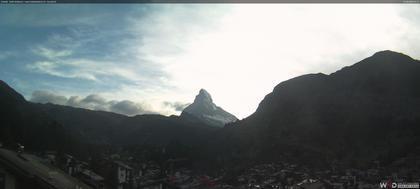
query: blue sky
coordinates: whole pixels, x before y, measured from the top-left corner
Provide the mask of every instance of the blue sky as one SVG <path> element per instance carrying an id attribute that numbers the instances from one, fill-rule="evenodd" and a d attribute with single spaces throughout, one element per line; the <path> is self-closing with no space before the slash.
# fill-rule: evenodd
<path id="1" fill-rule="evenodd" d="M 93 6 L 71 5 L 54 5 L 52 6 L 25 6 L 1 7 L 1 33 L 4 37 L 0 49 L 3 57 L 2 65 L 6 80 L 13 83 L 26 96 L 30 96 L 32 90 L 39 88 L 59 86 L 61 91 L 66 88 L 76 93 L 85 92 L 97 92 L 109 88 L 114 88 L 121 84 L 133 84 L 132 80 L 125 77 L 124 73 L 118 73 L 118 68 L 129 66 L 133 61 L 129 50 L 122 52 L 126 42 L 136 37 L 128 31 L 127 25 L 129 25 L 128 14 L 134 9 L 127 6 Z M 143 14 L 153 11 L 153 8 L 146 6 L 136 10 L 136 14 L 141 18 Z M 154 75 L 160 75 L 159 71 L 154 69 L 145 69 L 143 74 Z M 33 80 L 29 85 L 25 80 Z"/>
<path id="2" fill-rule="evenodd" d="M 0 77 L 28 99 L 37 102 L 48 102 L 85 108 L 109 111 L 130 115 L 146 113 L 178 114 L 180 109 L 192 101 L 200 88 L 208 89 L 217 104 L 240 118 L 244 118 L 255 110 L 262 99 L 280 82 L 302 74 L 323 72 L 328 74 L 344 66 L 350 65 L 378 51 L 388 49 L 402 52 L 416 58 L 420 58 L 420 7 L 416 5 L 385 4 L 343 5 L 316 4 L 306 5 L 300 4 L 252 5 L 206 4 L 168 5 L 164 4 L 88 5 L 65 4 L 61 5 L 14 5 L 0 6 Z"/>

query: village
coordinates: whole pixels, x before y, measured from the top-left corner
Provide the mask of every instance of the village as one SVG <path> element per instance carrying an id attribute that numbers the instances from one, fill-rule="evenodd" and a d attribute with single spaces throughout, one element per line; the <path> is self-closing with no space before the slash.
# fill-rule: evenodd
<path id="1" fill-rule="evenodd" d="M 81 161 L 69 154 L 59 154 L 53 151 L 48 151 L 34 155 L 20 151 L 14 152 L 10 150 L 2 149 L 5 154 L 0 154 L 2 160 L 14 161 L 20 157 L 31 157 L 31 163 L 36 165 L 40 163 L 48 167 L 54 167 L 61 170 L 63 175 L 70 176 L 90 187 L 96 189 L 156 189 L 171 188 L 175 189 L 226 188 L 237 188 L 241 189 L 252 188 L 307 189 L 320 189 L 324 188 L 345 189 L 351 189 L 378 188 L 380 182 L 385 182 L 389 180 L 397 182 L 420 182 L 420 173 L 416 167 L 420 166 L 416 163 L 417 157 L 410 157 L 399 160 L 395 165 L 398 169 L 390 167 L 382 167 L 380 161 L 374 161 L 368 169 L 363 170 L 341 167 L 338 162 L 333 162 L 330 168 L 322 170 L 318 169 L 312 169 L 296 164 L 283 162 L 258 164 L 246 169 L 235 175 L 223 169 L 212 175 L 203 174 L 182 166 L 187 159 L 168 159 L 164 161 L 165 163 L 153 161 L 137 161 L 132 157 L 122 157 L 118 154 L 114 154 L 102 157 L 100 161 L 95 160 L 95 166 L 90 162 Z M 49 170 L 47 174 L 60 172 Z M 14 166 L 24 166 L 17 163 Z M 44 178 L 48 181 L 54 178 Z M 33 167 L 40 167 L 40 164 Z"/>

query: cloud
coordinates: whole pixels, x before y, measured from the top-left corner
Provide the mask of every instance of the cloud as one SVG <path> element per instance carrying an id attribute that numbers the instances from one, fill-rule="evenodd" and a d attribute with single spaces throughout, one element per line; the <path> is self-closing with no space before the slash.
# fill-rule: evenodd
<path id="1" fill-rule="evenodd" d="M 61 81 L 76 80 L 82 88 L 89 89 L 89 85 L 95 87 L 94 93 L 105 94 L 108 99 L 129 100 L 136 102 L 147 100 L 155 110 L 165 115 L 176 114 L 182 107 L 180 103 L 169 106 L 163 105 L 164 101 L 174 98 L 178 101 L 192 100 L 184 96 L 187 91 L 182 91 L 182 87 L 171 83 L 172 73 L 166 69 L 176 57 L 183 53 L 185 44 L 190 43 L 190 36 L 195 36 L 198 32 L 203 34 L 213 31 L 218 22 L 218 18 L 222 17 L 228 6 L 214 5 L 209 7 L 194 5 L 184 5 L 174 6 L 160 5 L 158 6 L 141 6 L 130 9 L 125 16 L 118 21 L 120 27 L 109 27 L 105 28 L 100 24 L 73 24 L 58 31 L 49 32 L 47 37 L 43 42 L 33 45 L 30 52 L 34 57 L 32 63 L 26 65 L 26 70 Z M 90 110 L 104 108 L 99 105 L 89 105 Z M 71 104 L 77 103 L 79 99 L 70 97 Z M 70 88 L 63 91 L 72 93 Z M 93 16 L 101 11 L 93 11 Z M 121 106 L 114 111 L 123 110 Z M 80 91 L 78 94 L 87 94 Z M 129 104 L 125 103 L 127 109 Z M 59 86 L 55 89 L 64 87 Z"/>
<path id="2" fill-rule="evenodd" d="M 103 83 L 112 80 L 118 80 L 127 83 L 141 83 L 143 88 L 154 88 L 157 86 L 164 86 L 167 79 L 167 74 L 159 67 L 159 63 L 149 58 L 144 50 L 151 46 L 157 46 L 145 34 L 130 28 L 131 24 L 127 24 L 123 26 L 103 29 L 102 26 L 90 27 L 82 25 L 71 27 L 67 27 L 57 32 L 51 32 L 45 41 L 34 45 L 30 48 L 31 52 L 34 56 L 32 63 L 26 65 L 27 70 L 38 73 L 61 78 L 89 80 L 98 83 Z M 124 23 L 125 18 L 120 21 Z"/>
<path id="3" fill-rule="evenodd" d="M 41 91 L 37 90 L 39 91 L 34 91 L 30 100 L 33 102 L 42 103 L 51 103 L 56 104 L 63 105 L 67 104 L 68 99 L 64 96 L 56 95 L 53 93 L 46 91 Z"/>
<path id="4" fill-rule="evenodd" d="M 4 60 L 15 55 L 13 52 L 9 51 L 3 51 L 5 52 L 0 52 L 0 61 L 3 60 Z"/>
<path id="5" fill-rule="evenodd" d="M 81 101 L 84 99 L 78 96 L 71 96 L 67 101 L 67 103 L 63 104 L 60 105 L 66 105 L 74 107 L 81 107 L 80 102 Z M 38 101 L 35 101 L 31 99 L 31 101 L 36 102 Z"/>
<path id="6" fill-rule="evenodd" d="M 129 80 L 140 80 L 141 76 L 137 77 L 137 75 L 129 66 L 123 67 L 117 64 L 110 62 L 99 61 L 79 58 L 73 59 L 59 59 L 43 61 L 38 61 L 28 65 L 26 68 L 36 72 L 64 78 L 76 78 L 95 81 L 100 81 L 101 78 L 108 77 L 114 77 L 121 78 Z M 58 58 L 57 56 L 54 57 Z"/>
<path id="7" fill-rule="evenodd" d="M 140 113 L 138 112 L 147 113 L 153 113 L 149 111 L 143 109 L 143 105 L 138 103 L 135 103 L 131 101 L 127 100 L 122 100 L 124 101 L 115 102 L 111 104 L 110 110 L 117 113 L 129 115 L 135 115 Z"/>
<path id="8" fill-rule="evenodd" d="M 145 102 L 153 108 L 146 108 L 142 106 L 143 110 L 152 110 L 167 115 L 182 109 L 182 103 L 177 105 L 166 102 L 190 102 L 201 87 L 213 91 L 212 96 L 216 104 L 241 118 L 245 117 L 253 112 L 266 94 L 272 91 L 273 87 L 282 81 L 307 73 L 330 73 L 344 66 L 350 65 L 380 50 L 388 49 L 402 52 L 416 58 L 420 57 L 420 29 L 419 8 L 407 5 L 323 5 L 312 4 L 292 5 L 160 5 L 122 6 L 84 6 L 44 8 L 14 8 L 10 10 L 3 8 L 0 12 L 0 25 L 5 36 L 11 36 L 2 47 L 6 50 L 15 45 L 22 47 L 15 51 L 19 56 L 14 57 L 16 64 L 9 64 L 1 71 L 10 75 L 7 79 L 11 80 L 17 78 L 31 82 L 35 86 L 23 93 L 30 94 L 34 89 L 45 88 L 65 94 L 99 94 L 106 99 L 130 100 L 134 103 Z M 81 102 L 85 97 L 68 97 L 68 104 L 82 103 L 85 107 L 109 110 L 110 104 Z M 118 110 L 142 111 L 129 108 L 132 104 L 124 103 L 125 107 Z"/>
<path id="9" fill-rule="evenodd" d="M 33 52 L 38 55 L 48 59 L 56 59 L 62 57 L 70 56 L 72 53 L 72 51 L 68 50 L 55 50 L 51 49 L 41 46 L 38 47 L 34 49 L 33 48 Z"/>
<path id="10" fill-rule="evenodd" d="M 183 111 L 187 106 L 191 104 L 191 103 L 174 102 L 170 102 L 166 101 L 165 100 L 164 105 L 172 108 L 176 111 Z"/>
<path id="11" fill-rule="evenodd" d="M 184 40 L 182 54 L 173 58 L 170 64 L 164 67 L 171 75 L 170 84 L 177 86 L 182 86 L 186 91 L 195 92 L 200 88 L 205 88 L 214 92 L 213 96 L 215 103 L 241 118 L 247 116 L 257 108 L 259 102 L 280 82 L 304 74 L 322 72 L 328 74 L 334 72 L 342 67 L 351 65 L 371 55 L 377 51 L 388 49 L 406 53 L 414 57 L 420 57 L 418 44 L 420 27 L 419 22 L 411 23 L 399 15 L 399 5 L 303 5 L 241 5 L 233 5 L 231 10 L 221 19 L 217 30 L 209 33 L 194 33 L 189 35 L 191 40 Z M 407 10 L 411 12 L 420 12 L 418 7 Z M 411 17 L 418 14 L 406 14 Z"/>
<path id="12" fill-rule="evenodd" d="M 102 104 L 106 103 L 106 99 L 100 96 L 95 94 L 90 94 L 92 95 L 89 95 L 82 100 L 83 103 L 94 104 Z"/>
<path id="13" fill-rule="evenodd" d="M 157 113 L 150 110 L 150 106 L 144 103 L 137 103 L 132 101 L 126 100 L 116 101 L 118 100 L 108 100 L 97 94 L 92 94 L 85 97 L 73 96 L 69 98 L 61 95 L 58 95 L 48 91 L 37 90 L 33 92 L 30 101 L 37 103 L 50 103 L 75 107 L 88 109 L 93 110 L 99 110 L 104 111 L 113 112 L 130 116 L 136 115 L 147 114 L 152 114 Z"/>

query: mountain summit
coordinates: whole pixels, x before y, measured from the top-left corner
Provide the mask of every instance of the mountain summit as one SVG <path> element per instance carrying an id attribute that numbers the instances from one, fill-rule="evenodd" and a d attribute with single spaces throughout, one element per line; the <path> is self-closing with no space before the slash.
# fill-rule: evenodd
<path id="1" fill-rule="evenodd" d="M 200 89 L 199 93 L 196 97 L 194 101 L 194 103 L 213 103 L 211 96 L 205 89 Z"/>
<path id="2" fill-rule="evenodd" d="M 183 110 L 181 117 L 187 118 L 192 118 L 197 119 L 206 123 L 211 126 L 222 127 L 226 124 L 238 120 L 235 116 L 226 111 L 219 107 L 214 104 L 210 94 L 204 89 L 201 89 L 198 94 L 195 98 L 194 102 Z"/>

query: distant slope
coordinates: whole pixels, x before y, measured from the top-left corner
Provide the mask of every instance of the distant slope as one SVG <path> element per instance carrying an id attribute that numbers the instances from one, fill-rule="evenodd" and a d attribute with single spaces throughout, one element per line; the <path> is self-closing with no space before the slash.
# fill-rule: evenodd
<path id="1" fill-rule="evenodd" d="M 58 105 L 48 104 L 37 104 L 38 108 L 44 111 L 61 123 L 68 129 L 72 131 L 74 135 L 78 136 L 91 143 L 113 145 L 140 145 L 144 144 L 161 145 L 165 145 L 173 141 L 194 142 L 198 142 L 195 140 L 201 139 L 211 133 L 214 129 L 210 128 L 203 123 L 192 123 L 182 120 L 176 116 L 167 117 L 160 115 L 140 115 L 132 117 L 109 112 L 99 111 L 93 111 L 84 109 Z"/>
<path id="2" fill-rule="evenodd" d="M 223 127 L 225 124 L 237 121 L 238 119 L 233 115 L 219 107 L 214 104 L 210 94 L 205 90 L 201 89 L 198 94 L 195 98 L 193 103 L 186 107 L 182 112 L 181 117 L 185 119 L 194 120 L 200 121 L 212 126 L 219 127 Z"/>
<path id="3" fill-rule="evenodd" d="M 244 159 L 256 160 L 269 159 L 274 160 L 284 158 L 309 164 L 318 164 L 329 163 L 334 160 L 353 165 L 361 166 L 374 159 L 379 159 L 388 163 L 411 152 L 415 152 L 420 143 L 420 62 L 400 53 L 389 51 L 382 51 L 351 66 L 345 68 L 330 75 L 320 74 L 308 74 L 288 80 L 277 85 L 272 93 L 268 94 L 260 104 L 256 112 L 244 120 L 231 125 L 224 129 L 216 146 L 224 145 L 224 150 L 219 154 L 235 154 L 225 158 L 233 158 L 238 155 Z"/>

